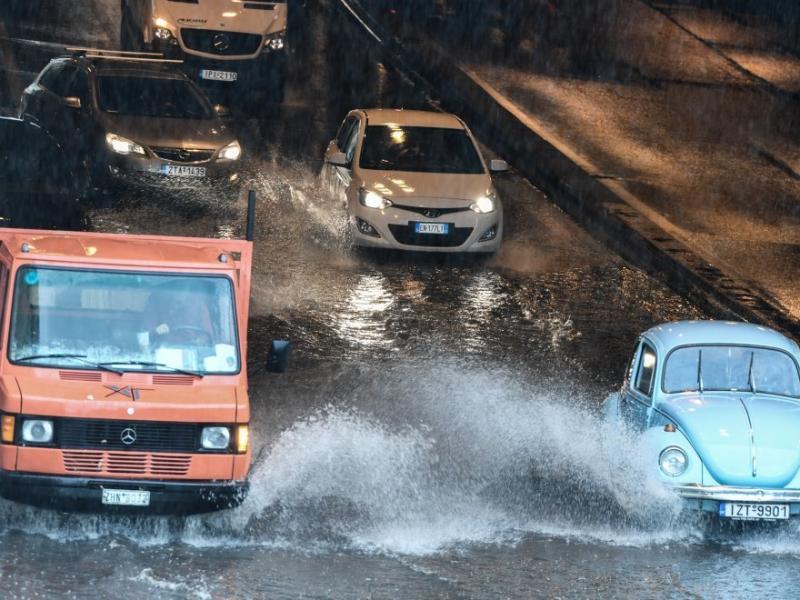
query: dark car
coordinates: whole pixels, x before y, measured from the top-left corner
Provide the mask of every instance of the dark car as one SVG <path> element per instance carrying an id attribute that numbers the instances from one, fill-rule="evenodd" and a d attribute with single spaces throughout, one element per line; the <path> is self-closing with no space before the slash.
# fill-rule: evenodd
<path id="1" fill-rule="evenodd" d="M 73 175 L 74 163 L 62 147 L 38 125 L 14 118 L 0 117 L 0 226 L 11 227 L 61 229 L 84 229 L 85 222 L 78 200 L 80 183 Z"/>
<path id="2" fill-rule="evenodd" d="M 89 190 L 114 188 L 119 184 L 180 189 L 210 187 L 228 192 L 237 187 L 241 148 L 233 133 L 223 122 L 200 89 L 170 62 L 124 55 L 86 53 L 52 60 L 23 94 L 20 115 L 38 123 L 75 157 L 76 175 Z"/>

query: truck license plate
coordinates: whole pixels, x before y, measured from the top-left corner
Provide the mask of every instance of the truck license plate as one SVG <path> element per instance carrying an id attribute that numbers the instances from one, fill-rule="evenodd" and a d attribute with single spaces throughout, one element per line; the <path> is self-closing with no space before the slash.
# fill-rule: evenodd
<path id="1" fill-rule="evenodd" d="M 170 176 L 179 176 L 202 177 L 206 176 L 206 168 L 204 167 L 185 166 L 177 165 L 170 165 L 166 164 L 161 166 L 161 173 Z"/>
<path id="2" fill-rule="evenodd" d="M 443 223 L 415 223 L 415 232 L 418 234 L 430 234 L 447 235 L 449 231 L 449 224 Z"/>
<path id="3" fill-rule="evenodd" d="M 778 520 L 789 519 L 790 515 L 789 504 L 748 503 L 724 502 L 719 505 L 719 517 L 744 520 Z"/>
<path id="4" fill-rule="evenodd" d="M 134 490 L 102 489 L 102 504 L 107 505 L 132 506 L 149 506 L 150 502 L 150 491 Z"/>
<path id="5" fill-rule="evenodd" d="M 237 72 L 226 71 L 206 69 L 202 69 L 200 72 L 200 78 L 207 80 L 229 82 L 235 82 L 238 78 Z"/>

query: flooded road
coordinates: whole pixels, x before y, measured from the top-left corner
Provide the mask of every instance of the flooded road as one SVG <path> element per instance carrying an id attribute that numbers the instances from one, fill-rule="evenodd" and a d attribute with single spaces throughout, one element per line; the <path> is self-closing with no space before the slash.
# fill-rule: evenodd
<path id="1" fill-rule="evenodd" d="M 797 582 L 798 526 L 720 530 L 680 514 L 675 499 L 651 482 L 636 440 L 603 424 L 596 413 L 605 398 L 619 388 L 637 333 L 662 320 L 708 316 L 648 274 L 633 268 L 599 245 L 525 181 L 512 173 L 495 179 L 506 209 L 506 237 L 502 250 L 491 258 L 461 258 L 362 252 L 350 248 L 344 235 L 344 211 L 319 190 L 320 156 L 342 117 L 353 106 L 424 106 L 426 98 L 367 54 L 342 63 L 346 48 L 331 50 L 331 39 L 352 35 L 327 2 L 315 3 L 299 30 L 286 104 L 277 112 L 236 116 L 248 160 L 248 178 L 258 197 L 250 346 L 251 369 L 263 364 L 270 339 L 287 337 L 295 344 L 289 374 L 256 374 L 250 379 L 255 451 L 251 493 L 244 505 L 226 513 L 186 518 L 127 518 L 61 514 L 0 502 L 0 575 L 7 598 L 378 598 L 793 597 Z M 92 227 L 101 231 L 230 237 L 243 235 L 244 197 L 130 195 L 87 210 Z M 95 40 L 109 41 L 105 24 L 116 22 L 117 3 L 94 1 L 84 10 Z"/>

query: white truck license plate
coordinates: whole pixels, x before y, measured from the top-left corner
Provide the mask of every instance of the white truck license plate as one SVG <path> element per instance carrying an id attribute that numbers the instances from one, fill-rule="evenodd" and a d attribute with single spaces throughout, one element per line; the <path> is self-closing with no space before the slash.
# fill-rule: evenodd
<path id="1" fill-rule="evenodd" d="M 170 176 L 179 176 L 202 177 L 206 176 L 206 168 L 204 167 L 185 166 L 177 165 L 170 165 L 166 164 L 161 166 L 161 173 Z"/>
<path id="2" fill-rule="evenodd" d="M 199 76 L 203 79 L 208 80 L 228 82 L 235 82 L 238 78 L 237 72 L 226 71 L 206 69 L 202 69 Z"/>
<path id="3" fill-rule="evenodd" d="M 415 232 L 418 234 L 432 234 L 447 235 L 449 231 L 449 224 L 443 223 L 415 223 Z"/>
<path id="4" fill-rule="evenodd" d="M 149 506 L 150 502 L 150 491 L 134 490 L 102 489 L 102 504 L 107 505 L 136 506 Z"/>
<path id="5" fill-rule="evenodd" d="M 719 512 L 720 517 L 726 518 L 748 520 L 778 520 L 789 519 L 790 515 L 789 504 L 748 503 L 724 502 L 720 503 Z"/>

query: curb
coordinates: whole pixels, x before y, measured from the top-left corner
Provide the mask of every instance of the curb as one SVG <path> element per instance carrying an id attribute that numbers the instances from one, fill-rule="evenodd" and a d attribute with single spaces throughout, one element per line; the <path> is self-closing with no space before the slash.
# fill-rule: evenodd
<path id="1" fill-rule="evenodd" d="M 551 200 L 592 234 L 629 262 L 658 275 L 670 287 L 712 313 L 725 318 L 749 321 L 769 326 L 795 338 L 800 338 L 800 323 L 787 313 L 768 291 L 753 283 L 726 273 L 669 233 L 667 222 L 657 223 L 657 215 L 645 216 L 642 203 L 614 181 L 595 177 L 580 158 L 545 135 L 534 120 L 476 76 L 459 68 L 444 50 L 425 39 L 415 40 L 415 48 L 410 48 L 384 34 L 379 24 L 363 9 L 358 0 L 338 0 L 337 4 L 360 28 L 368 42 L 379 46 L 388 62 L 437 95 L 445 107 L 468 121 L 474 130 L 493 140 L 493 148 L 508 157 L 517 170 L 548 195 Z"/>

